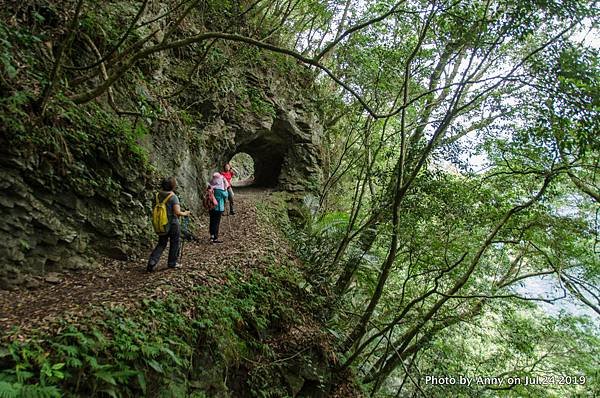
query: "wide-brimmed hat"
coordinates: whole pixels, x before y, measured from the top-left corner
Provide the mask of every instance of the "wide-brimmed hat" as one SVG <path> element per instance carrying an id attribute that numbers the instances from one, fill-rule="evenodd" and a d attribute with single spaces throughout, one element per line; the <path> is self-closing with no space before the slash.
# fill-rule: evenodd
<path id="1" fill-rule="evenodd" d="M 223 185 L 223 180 L 222 182 L 223 176 L 218 172 L 214 172 L 211 179 L 209 182 L 209 185 L 214 188 L 218 188 L 222 186 L 220 185 Z"/>

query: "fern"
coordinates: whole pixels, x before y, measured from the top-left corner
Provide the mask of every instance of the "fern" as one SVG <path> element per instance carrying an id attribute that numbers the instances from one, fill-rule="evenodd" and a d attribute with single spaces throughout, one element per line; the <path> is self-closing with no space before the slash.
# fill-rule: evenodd
<path id="1" fill-rule="evenodd" d="M 109 396 L 113 398 L 117 398 L 121 396 L 114 388 L 106 388 L 99 391 L 106 393 Z"/>
<path id="2" fill-rule="evenodd" d="M 19 394 L 19 389 L 13 384 L 4 381 L 0 381 L 0 398 L 17 398 Z"/>
<path id="3" fill-rule="evenodd" d="M 104 371 L 106 370 L 101 370 L 103 371 L 98 371 L 94 373 L 94 376 L 99 379 L 111 385 L 115 386 L 118 384 L 117 383 L 115 379 L 111 373 L 110 370 Z"/>
<path id="4" fill-rule="evenodd" d="M 58 343 L 53 343 L 52 346 L 58 350 L 58 351 L 66 354 L 67 356 L 72 357 L 76 357 L 79 353 L 79 351 L 77 347 L 72 345 L 65 345 Z"/>
<path id="5" fill-rule="evenodd" d="M 155 346 L 150 344 L 144 346 L 143 345 L 141 349 L 146 358 L 153 358 L 157 357 L 160 353 L 160 347 Z"/>
<path id="6" fill-rule="evenodd" d="M 23 398 L 61 398 L 62 395 L 60 391 L 57 387 L 53 386 L 27 385 L 21 387 L 19 396 Z"/>
<path id="7" fill-rule="evenodd" d="M 60 398 L 62 395 L 60 391 L 57 387 L 53 386 L 29 385 L 22 385 L 19 383 L 11 383 L 0 381 L 0 398 Z"/>
<path id="8" fill-rule="evenodd" d="M 313 223 L 313 233 L 320 236 L 340 234 L 348 227 L 349 217 L 347 213 L 339 212 L 326 213 L 319 221 Z"/>

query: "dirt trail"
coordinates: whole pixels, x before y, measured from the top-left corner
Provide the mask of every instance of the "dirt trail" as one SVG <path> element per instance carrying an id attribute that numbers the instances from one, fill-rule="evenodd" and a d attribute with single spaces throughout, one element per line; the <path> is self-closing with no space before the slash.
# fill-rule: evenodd
<path id="1" fill-rule="evenodd" d="M 40 288 L 33 290 L 0 291 L 0 336 L 10 335 L 14 327 L 19 327 L 21 336 L 32 328 L 51 329 L 54 320 L 60 318 L 75 322 L 78 317 L 89 316 L 93 309 L 122 305 L 126 307 L 135 306 L 145 298 L 157 298 L 201 284 L 222 284 L 225 273 L 234 268 L 246 272 L 261 266 L 260 259 L 266 248 L 276 244 L 285 244 L 265 226 L 257 223 L 256 203 L 266 198 L 269 192 L 250 188 L 238 188 L 236 192 L 236 215 L 222 218 L 220 236 L 224 244 L 210 244 L 208 238 L 208 215 L 204 212 L 195 217 L 195 232 L 201 242 L 185 242 L 181 267 L 177 269 L 166 268 L 167 249 L 154 273 L 146 273 L 145 268 L 149 251 L 142 257 L 127 262 L 105 259 L 99 269 L 61 274 L 59 284 L 44 283 Z M 282 250 L 281 255 L 292 257 L 290 253 Z"/>

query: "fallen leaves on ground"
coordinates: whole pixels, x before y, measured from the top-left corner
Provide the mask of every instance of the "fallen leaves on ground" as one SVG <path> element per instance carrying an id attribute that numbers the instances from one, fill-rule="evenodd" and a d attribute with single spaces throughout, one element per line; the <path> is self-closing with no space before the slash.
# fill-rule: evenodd
<path id="1" fill-rule="evenodd" d="M 211 244 L 208 239 L 208 213 L 197 216 L 199 242 L 185 242 L 180 269 L 169 269 L 166 265 L 167 249 L 154 273 L 146 273 L 147 257 L 138 256 L 127 262 L 104 259 L 98 269 L 49 275 L 45 277 L 46 282 L 33 291 L 24 288 L 14 291 L 0 291 L 0 330 L 5 338 L 17 333 L 22 337 L 34 328 L 49 332 L 56 331 L 56 320 L 63 319 L 75 324 L 79 318 L 93 316 L 95 307 L 105 308 L 119 306 L 133 308 L 139 305 L 143 299 L 155 299 L 164 298 L 172 294 L 189 292 L 196 285 L 221 285 L 227 283 L 227 271 L 239 270 L 247 276 L 255 269 L 266 266 L 262 259 L 278 241 L 270 227 L 257 223 L 256 203 L 266 198 L 269 192 L 246 188 L 236 194 L 236 215 L 224 214 L 220 228 L 222 244 Z M 285 256 L 292 256 L 288 253 L 281 254 Z"/>

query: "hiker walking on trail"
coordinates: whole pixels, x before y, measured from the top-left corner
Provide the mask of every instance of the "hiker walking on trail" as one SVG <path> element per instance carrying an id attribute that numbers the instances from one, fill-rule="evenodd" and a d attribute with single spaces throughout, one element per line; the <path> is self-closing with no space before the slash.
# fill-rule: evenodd
<path id="1" fill-rule="evenodd" d="M 234 208 L 234 193 L 232 187 L 231 180 L 235 174 L 234 170 L 229 163 L 225 163 L 223 169 L 220 173 L 225 179 L 227 183 L 227 189 L 228 197 L 227 199 L 229 203 L 230 209 L 230 215 L 235 215 Z"/>
<path id="2" fill-rule="evenodd" d="M 155 205 L 153 211 L 153 226 L 159 237 L 158 243 L 151 254 L 147 266 L 147 271 L 152 272 L 155 268 L 168 242 L 170 242 L 169 247 L 169 251 L 167 264 L 171 268 L 177 268 L 177 257 L 179 253 L 180 237 L 180 227 L 178 217 L 183 216 L 185 217 L 190 215 L 191 211 L 181 211 L 179 198 L 174 192 L 176 185 L 176 178 L 171 176 L 163 180 L 161 184 L 161 190 L 155 194 Z"/>
<path id="3" fill-rule="evenodd" d="M 222 243 L 222 241 L 218 239 L 221 217 L 225 209 L 225 201 L 228 195 L 227 190 L 227 181 L 219 172 L 214 173 L 207 189 L 209 194 L 214 195 L 214 207 L 208 211 L 210 219 L 209 226 L 209 231 L 211 243 Z"/>

